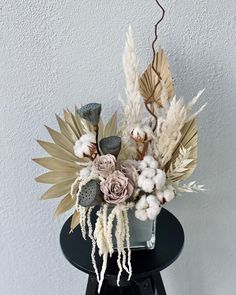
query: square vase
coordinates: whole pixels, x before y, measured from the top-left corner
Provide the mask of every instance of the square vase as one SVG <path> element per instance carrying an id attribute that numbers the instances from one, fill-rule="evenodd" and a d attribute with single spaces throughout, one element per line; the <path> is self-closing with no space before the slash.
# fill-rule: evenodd
<path id="1" fill-rule="evenodd" d="M 142 221 L 136 218 L 135 215 L 135 211 L 134 209 L 130 209 L 129 211 L 128 209 L 129 228 L 130 234 L 130 248 L 133 250 L 152 250 L 155 248 L 156 240 L 156 220 L 152 220 Z M 114 225 L 113 232 L 113 243 L 115 250 L 116 248 L 116 244 L 115 229 L 116 227 Z"/>

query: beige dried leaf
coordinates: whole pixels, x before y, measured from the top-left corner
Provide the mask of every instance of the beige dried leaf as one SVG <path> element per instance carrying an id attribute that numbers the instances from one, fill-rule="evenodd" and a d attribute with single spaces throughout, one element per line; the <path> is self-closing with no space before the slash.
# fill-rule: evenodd
<path id="1" fill-rule="evenodd" d="M 73 146 L 74 146 L 72 142 L 64 135 L 63 134 L 56 131 L 47 126 L 45 126 L 47 129 L 51 137 L 55 143 L 64 149 L 68 151 L 73 153 Z"/>
<path id="2" fill-rule="evenodd" d="M 48 172 L 41 175 L 36 178 L 35 180 L 40 183 L 53 184 L 59 183 L 69 179 L 76 178 L 78 177 L 78 173 L 76 170 L 72 169 L 67 169 L 69 170 L 63 169 L 65 170 L 57 170 Z"/>
<path id="3" fill-rule="evenodd" d="M 161 80 L 158 77 L 152 68 L 152 65 L 150 64 L 147 69 L 140 78 L 139 81 L 140 88 L 140 92 L 144 99 L 150 103 L 155 103 L 157 107 L 162 107 L 161 98 L 163 91 L 166 93 L 167 97 L 166 99 L 169 99 L 173 97 L 175 92 L 174 89 L 173 81 L 168 60 L 162 48 L 156 54 L 154 66 L 156 71 L 160 74 Z M 156 88 L 154 93 L 155 85 L 160 82 Z"/>
<path id="4" fill-rule="evenodd" d="M 76 210 L 75 211 L 72 217 L 70 228 L 70 233 L 74 231 L 75 228 L 79 225 L 80 221 L 80 212 Z"/>
<path id="5" fill-rule="evenodd" d="M 76 178 L 72 178 L 62 182 L 58 183 L 54 185 L 49 189 L 45 192 L 41 198 L 43 200 L 51 199 L 53 198 L 57 198 L 65 195 L 69 193 L 71 188 L 71 184 L 75 181 Z"/>
<path id="6" fill-rule="evenodd" d="M 191 159 L 190 163 L 186 166 L 187 169 L 185 173 L 176 178 L 175 181 L 180 180 L 185 180 L 192 175 L 192 174 L 196 168 L 197 162 L 197 155 L 198 147 L 197 149 L 198 137 L 197 122 L 196 118 L 186 123 L 185 124 L 181 131 L 181 137 L 172 155 L 171 159 L 167 164 L 165 168 L 166 171 L 168 171 L 169 167 L 174 164 L 176 160 L 179 156 L 180 155 L 181 147 L 183 147 L 187 150 L 190 150 L 189 155 L 189 159 Z"/>
<path id="7" fill-rule="evenodd" d="M 98 137 L 99 141 L 104 138 L 104 124 L 102 118 L 100 118 L 99 125 L 98 124 L 99 129 L 99 133 Z"/>
<path id="8" fill-rule="evenodd" d="M 104 131 L 104 137 L 115 136 L 117 133 L 117 113 L 115 112 L 110 119 L 106 125 Z"/>
<path id="9" fill-rule="evenodd" d="M 57 115 L 56 116 L 61 133 L 63 134 L 74 144 L 78 138 L 77 137 L 76 135 L 68 123 L 63 120 Z"/>
<path id="10" fill-rule="evenodd" d="M 56 218 L 63 213 L 71 209 L 75 204 L 75 199 L 73 199 L 70 193 L 66 195 L 59 204 L 54 214 L 55 219 Z"/>
<path id="11" fill-rule="evenodd" d="M 31 159 L 35 162 L 41 166 L 48 169 L 49 170 L 55 170 L 70 169 L 74 169 L 75 171 L 79 171 L 80 169 L 80 165 L 74 162 L 64 160 L 51 157 L 45 157 L 43 158 L 39 158 Z"/>
<path id="12" fill-rule="evenodd" d="M 37 141 L 41 146 L 41 147 L 47 151 L 50 155 L 56 158 L 63 159 L 61 160 L 73 161 L 77 161 L 78 159 L 73 153 L 69 152 L 58 145 L 53 143 L 43 141 L 39 140 Z"/>

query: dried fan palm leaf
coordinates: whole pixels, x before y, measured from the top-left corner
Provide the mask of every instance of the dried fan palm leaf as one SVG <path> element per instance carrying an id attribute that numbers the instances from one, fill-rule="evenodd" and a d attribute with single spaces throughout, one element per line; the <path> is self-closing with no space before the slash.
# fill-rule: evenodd
<path id="1" fill-rule="evenodd" d="M 70 228 L 70 233 L 72 233 L 75 228 L 79 225 L 80 221 L 80 214 L 76 209 L 72 217 Z"/>
<path id="2" fill-rule="evenodd" d="M 151 103 L 155 103 L 158 107 L 162 107 L 161 97 L 165 91 L 165 95 L 167 95 L 166 99 L 168 100 L 174 96 L 174 87 L 171 73 L 168 60 L 162 48 L 157 52 L 154 65 L 155 69 L 159 74 L 161 78 L 161 82 L 160 80 L 152 68 L 152 65 L 150 64 L 147 69 L 139 79 L 140 89 L 141 94 L 144 98 L 146 102 Z M 156 88 L 156 90 L 154 86 L 159 82 L 160 82 Z"/>
<path id="3" fill-rule="evenodd" d="M 63 213 L 69 210 L 74 206 L 76 201 L 72 197 L 70 193 L 66 195 L 59 204 L 54 214 L 54 216 L 55 218 L 62 214 Z"/>
<path id="4" fill-rule="evenodd" d="M 79 172 L 83 166 L 87 166 L 89 159 L 79 159 L 74 153 L 74 144 L 81 136 L 89 131 L 90 127 L 88 123 L 76 114 L 74 114 L 68 110 L 65 110 L 63 119 L 56 115 L 57 120 L 60 128 L 59 132 L 46 126 L 47 129 L 54 143 L 39 140 L 38 142 L 48 153 L 52 157 L 48 157 L 33 159 L 36 163 L 50 170 L 50 171 L 43 174 L 36 178 L 36 181 L 42 183 L 53 184 L 53 186 L 44 193 L 42 197 L 43 200 L 65 196 L 59 205 L 55 213 L 56 216 L 64 212 L 72 207 L 74 203 L 70 198 L 70 194 L 71 186 L 79 174 Z"/>
<path id="5" fill-rule="evenodd" d="M 184 180 L 191 176 L 195 169 L 197 164 L 197 151 L 198 151 L 197 147 L 198 137 L 197 122 L 196 118 L 186 123 L 185 124 L 181 131 L 181 138 L 174 151 L 171 159 L 167 164 L 165 168 L 166 172 L 171 167 L 169 166 L 174 165 L 174 164 L 180 153 L 181 147 L 184 147 L 187 151 L 188 149 L 190 150 L 189 157 L 190 161 L 189 165 L 186 166 L 186 170 L 184 174 L 179 176 L 174 179 L 175 181 Z"/>

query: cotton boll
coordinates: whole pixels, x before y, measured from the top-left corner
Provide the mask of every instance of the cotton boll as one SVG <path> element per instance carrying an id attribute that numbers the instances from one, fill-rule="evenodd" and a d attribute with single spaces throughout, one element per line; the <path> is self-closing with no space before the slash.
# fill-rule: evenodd
<path id="1" fill-rule="evenodd" d="M 96 143 L 96 138 L 94 134 L 90 132 L 86 134 L 85 134 L 80 137 L 80 141 L 83 143 L 87 143 L 85 144 L 92 143 Z"/>
<path id="2" fill-rule="evenodd" d="M 146 179 L 146 177 L 145 176 L 141 174 L 140 176 L 139 174 L 138 181 L 138 186 L 141 188 L 143 184 L 143 183 Z"/>
<path id="3" fill-rule="evenodd" d="M 82 158 L 84 154 L 83 155 L 83 150 L 82 145 L 77 144 L 77 141 L 74 147 L 74 152 L 77 157 Z"/>
<path id="4" fill-rule="evenodd" d="M 151 168 L 146 168 L 142 171 L 142 175 L 143 175 L 148 178 L 153 178 L 156 174 L 156 170 Z"/>
<path id="5" fill-rule="evenodd" d="M 82 148 L 84 156 L 85 155 L 89 155 L 90 153 L 90 143 L 84 143 L 83 145 L 82 143 Z"/>
<path id="6" fill-rule="evenodd" d="M 136 210 L 135 213 L 135 217 L 138 219 L 142 221 L 146 221 L 147 219 L 147 213 L 145 209 L 141 210 Z"/>
<path id="7" fill-rule="evenodd" d="M 74 152 L 77 157 L 82 158 L 85 156 L 92 156 L 97 153 L 96 148 L 96 144 L 95 146 L 96 140 L 95 135 L 92 133 L 88 133 L 83 135 L 82 135 L 79 140 L 76 141 L 74 147 Z"/>
<path id="8" fill-rule="evenodd" d="M 164 202 L 164 192 L 162 191 L 158 191 L 156 195 L 161 204 L 165 203 Z"/>
<path id="9" fill-rule="evenodd" d="M 144 161 L 146 162 L 148 166 L 154 161 L 156 160 L 151 156 L 145 156 L 143 160 Z"/>
<path id="10" fill-rule="evenodd" d="M 147 163 L 144 161 L 140 161 L 139 164 L 138 168 L 142 171 L 143 170 L 146 168 L 147 168 Z"/>
<path id="11" fill-rule="evenodd" d="M 161 207 L 151 207 L 146 210 L 147 217 L 151 220 L 155 220 L 159 213 L 160 213 L 161 209 Z"/>
<path id="12" fill-rule="evenodd" d="M 143 195 L 140 199 L 136 204 L 136 206 L 135 206 L 137 210 L 140 210 L 148 208 L 149 205 L 148 204 L 146 197 L 146 195 Z"/>
<path id="13" fill-rule="evenodd" d="M 144 191 L 148 193 L 151 193 L 153 191 L 154 187 L 154 182 L 150 179 L 146 179 L 142 182 L 142 186 L 141 187 L 143 190 Z"/>
<path id="14" fill-rule="evenodd" d="M 164 191 L 164 199 L 166 202 L 170 202 L 171 201 L 175 198 L 175 194 L 173 190 L 167 189 Z"/>
<path id="15" fill-rule="evenodd" d="M 160 203 L 157 197 L 153 195 L 149 195 L 147 198 L 147 202 L 149 205 L 149 207 L 155 206 L 159 206 Z"/>
<path id="16" fill-rule="evenodd" d="M 155 183 L 156 187 L 157 190 L 161 190 L 165 184 L 166 182 L 166 176 L 165 172 L 159 169 L 155 170 L 157 171 L 157 174 L 153 179 Z"/>
<path id="17" fill-rule="evenodd" d="M 91 172 L 91 170 L 90 169 L 86 167 L 86 168 L 81 169 L 80 172 L 80 177 L 82 178 L 86 178 L 90 176 Z"/>
<path id="18" fill-rule="evenodd" d="M 153 160 L 149 165 L 149 167 L 153 169 L 157 169 L 158 167 L 158 162 L 155 160 Z"/>

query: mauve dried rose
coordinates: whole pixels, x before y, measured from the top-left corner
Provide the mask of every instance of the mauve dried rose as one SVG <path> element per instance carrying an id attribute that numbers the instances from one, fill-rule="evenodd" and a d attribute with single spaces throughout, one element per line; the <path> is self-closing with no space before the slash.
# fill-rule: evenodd
<path id="1" fill-rule="evenodd" d="M 97 156 L 93 163 L 92 170 L 97 174 L 105 178 L 109 176 L 111 173 L 115 171 L 116 160 L 115 156 L 114 156 L 110 154 L 106 154 L 108 155 Z"/>
<path id="2" fill-rule="evenodd" d="M 104 199 L 107 203 L 114 204 L 119 204 L 126 201 L 128 199 L 132 196 L 134 190 L 133 186 L 129 180 L 123 173 L 119 171 L 116 171 L 109 175 L 106 180 L 102 182 L 100 188 L 101 190 L 104 194 Z"/>

